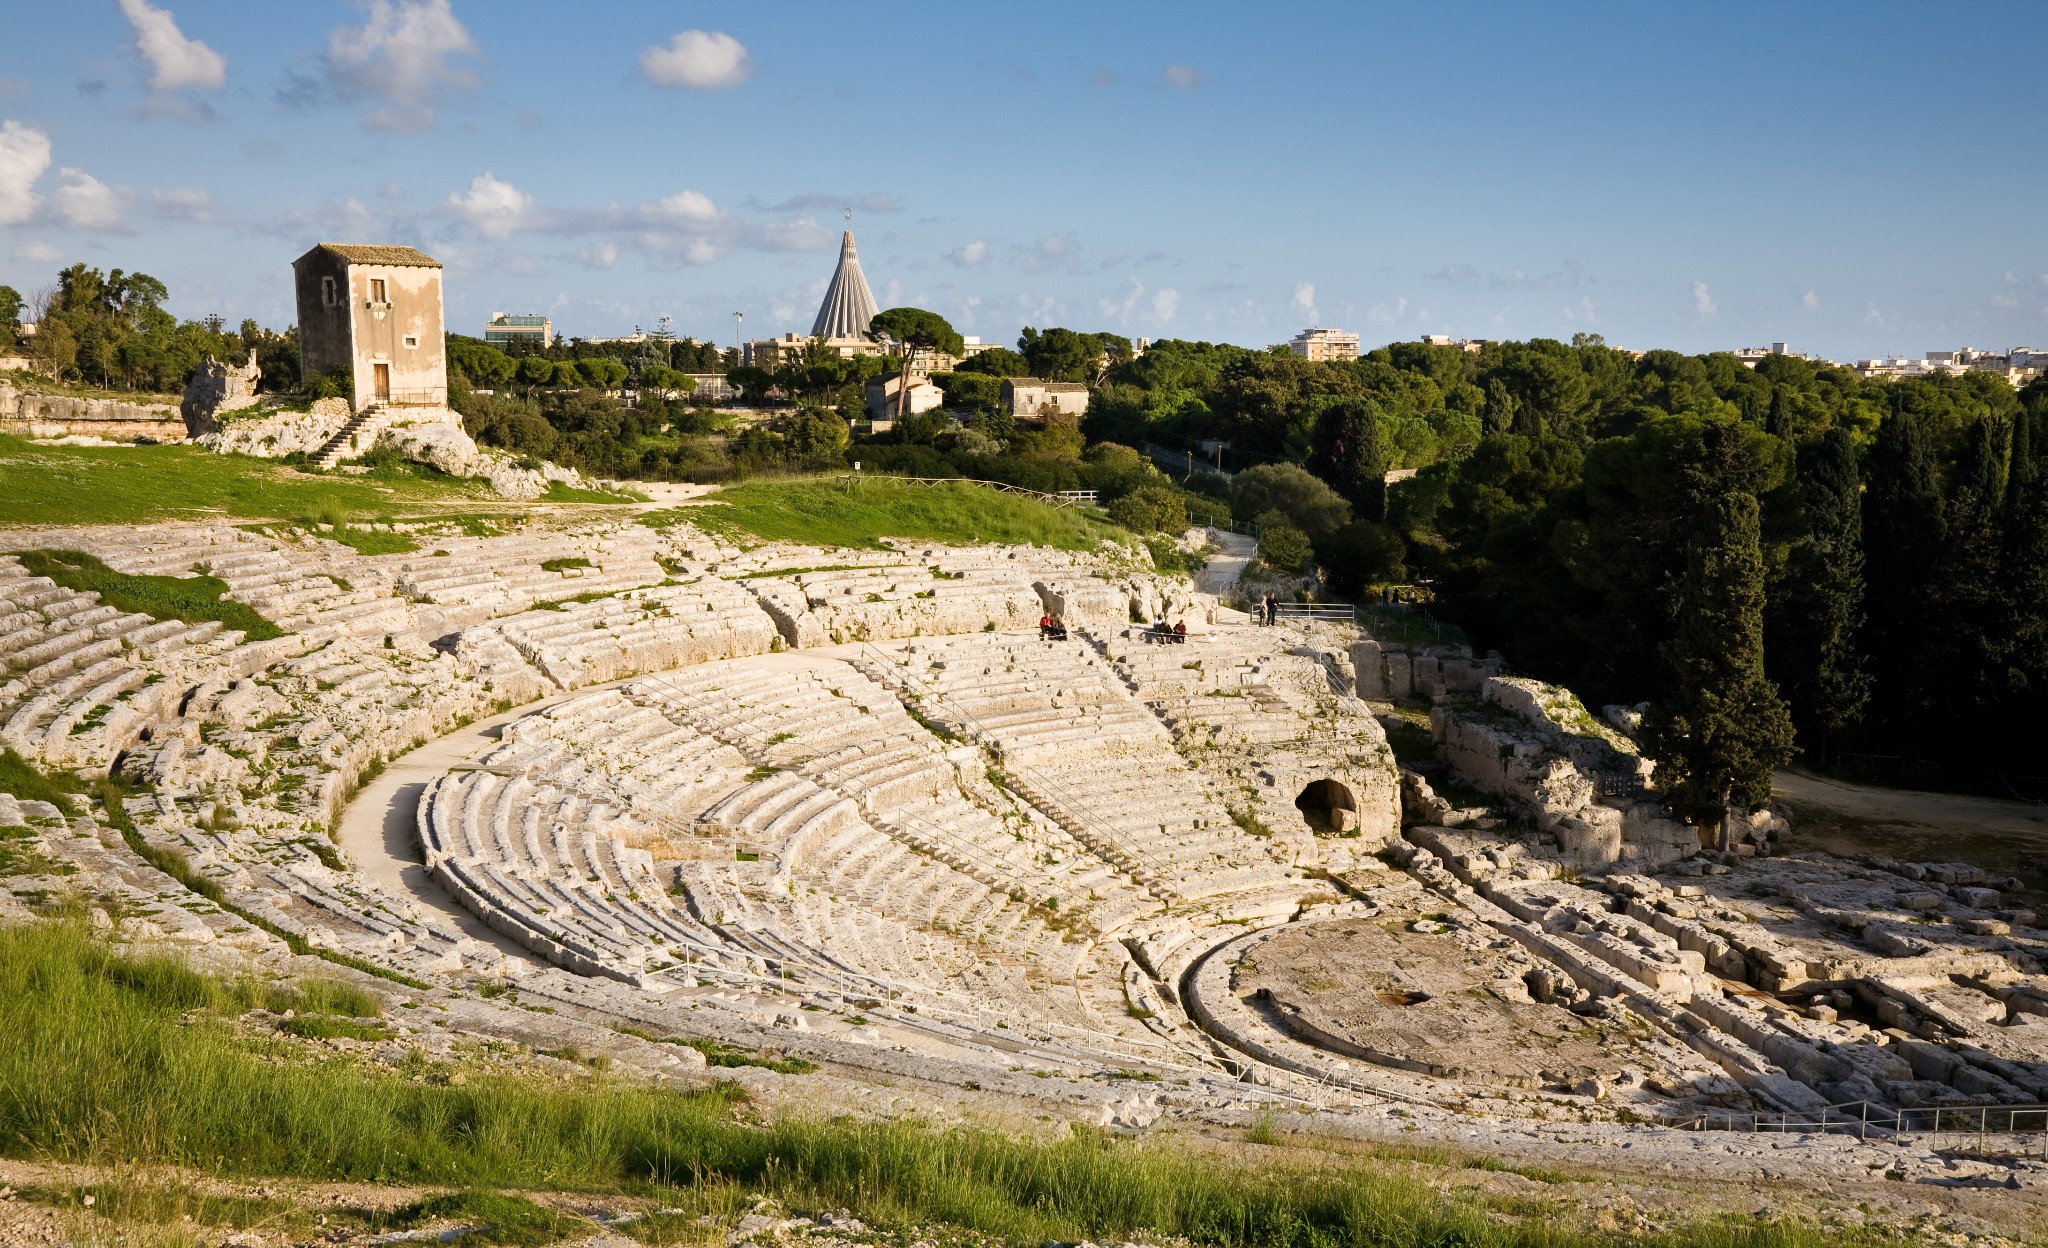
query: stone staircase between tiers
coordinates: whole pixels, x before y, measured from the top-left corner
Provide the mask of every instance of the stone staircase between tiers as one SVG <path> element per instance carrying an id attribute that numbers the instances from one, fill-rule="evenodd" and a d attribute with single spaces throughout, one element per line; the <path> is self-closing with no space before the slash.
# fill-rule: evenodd
<path id="1" fill-rule="evenodd" d="M 381 402 L 373 402 L 358 412 L 310 457 L 312 465 L 321 469 L 330 469 L 343 458 L 361 454 L 374 445 L 378 435 L 390 420 L 389 408 Z"/>

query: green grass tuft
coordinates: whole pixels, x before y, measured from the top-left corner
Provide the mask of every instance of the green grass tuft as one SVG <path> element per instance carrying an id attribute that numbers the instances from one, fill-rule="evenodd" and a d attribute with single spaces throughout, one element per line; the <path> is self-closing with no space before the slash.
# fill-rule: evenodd
<path id="1" fill-rule="evenodd" d="M 0 749 L 0 790 L 24 801 L 39 801 L 51 804 L 70 817 L 80 812 L 72 796 L 83 791 L 84 786 L 75 779 L 64 775 L 47 776 L 12 748 Z"/>
<path id="2" fill-rule="evenodd" d="M 1070 550 L 1093 550 L 1104 537 L 1115 537 L 1121 531 L 1078 509 L 1057 509 L 1033 499 L 964 483 L 919 488 L 877 478 L 848 484 L 832 478 L 740 484 L 709 495 L 710 503 L 681 509 L 678 518 L 729 537 L 799 542 L 820 546 L 877 549 L 889 537 L 957 543 L 1035 544 Z"/>
<path id="3" fill-rule="evenodd" d="M 246 605 L 226 598 L 228 584 L 212 576 L 174 577 L 117 573 L 92 555 L 70 550 L 29 550 L 16 554 L 30 575 L 47 577 L 65 589 L 97 593 L 104 603 L 125 612 L 145 614 L 159 620 L 176 620 L 188 623 L 219 621 L 227 628 L 243 632 L 249 641 L 268 640 L 285 635 L 284 631 Z"/>
<path id="4" fill-rule="evenodd" d="M 477 1241 L 533 1247 L 586 1229 L 506 1189 L 623 1192 L 685 1205 L 709 1190 L 731 1207 L 747 1196 L 769 1196 L 794 1209 L 847 1209 L 889 1235 L 943 1225 L 1013 1243 L 1139 1238 L 1216 1248 L 1325 1248 L 1336 1245 L 1591 1248 L 1618 1240 L 1558 1223 L 1552 1209 L 1518 1210 L 1478 1192 L 1449 1190 L 1383 1162 L 1282 1148 L 1272 1156 L 1217 1158 L 1162 1140 L 1128 1140 L 1088 1129 L 1053 1138 L 972 1127 L 938 1129 L 913 1122 L 784 1117 L 759 1126 L 736 1117 L 733 1088 L 678 1091 L 620 1084 L 601 1075 L 560 1083 L 485 1074 L 462 1083 L 414 1082 L 406 1072 L 239 1033 L 217 1004 L 233 992 L 171 959 L 115 954 L 78 922 L 48 922 L 0 932 L 0 1155 L 119 1168 L 183 1164 L 213 1174 L 418 1184 L 465 1189 L 420 1201 L 389 1221 L 485 1226 Z M 1668 1248 L 1784 1248 L 1884 1241 L 1881 1232 L 1826 1232 L 1795 1224 L 1729 1220 L 1656 1233 L 1643 1240 Z M 1274 1143 L 1293 1142 L 1267 1117 L 1248 1134 Z"/>

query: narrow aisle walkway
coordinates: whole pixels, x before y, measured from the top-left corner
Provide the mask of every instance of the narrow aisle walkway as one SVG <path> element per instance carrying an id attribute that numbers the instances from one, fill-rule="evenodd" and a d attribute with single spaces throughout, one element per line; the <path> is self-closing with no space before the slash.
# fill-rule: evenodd
<path id="1" fill-rule="evenodd" d="M 522 960 L 542 964 L 535 954 L 491 929 L 453 899 L 425 871 L 415 826 L 419 801 L 428 782 L 496 744 L 498 727 L 547 703 L 535 703 L 470 725 L 427 743 L 393 761 L 343 809 L 337 840 L 347 862 L 381 887 L 410 898 L 439 915 L 464 934 Z"/>
<path id="2" fill-rule="evenodd" d="M 1235 588 L 1245 567 L 1256 552 L 1257 542 L 1248 536 L 1212 528 L 1207 531 L 1216 549 L 1197 578 L 1196 587 L 1199 591 L 1221 597 Z"/>

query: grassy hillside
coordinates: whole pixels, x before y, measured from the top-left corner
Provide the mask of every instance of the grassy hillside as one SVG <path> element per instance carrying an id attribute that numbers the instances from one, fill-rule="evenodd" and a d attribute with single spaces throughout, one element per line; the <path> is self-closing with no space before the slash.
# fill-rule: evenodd
<path id="1" fill-rule="evenodd" d="M 825 546 L 876 548 L 884 537 L 932 540 L 949 543 L 1028 543 L 1072 550 L 1092 549 L 1103 537 L 1130 536 L 1092 514 L 1079 509 L 1055 508 L 1031 498 L 964 483 L 920 487 L 876 477 L 847 483 L 835 477 L 784 481 L 756 481 L 727 488 L 710 495 L 711 503 L 648 517 L 657 524 L 664 516 L 682 519 L 739 540 L 765 539 Z"/>
<path id="2" fill-rule="evenodd" d="M 484 483 L 434 475 L 406 466 L 384 466 L 362 476 L 312 475 L 273 461 L 234 455 L 217 455 L 195 446 L 93 447 L 38 445 L 13 436 L 0 435 L 0 525 L 130 523 L 225 516 L 238 519 L 295 519 L 303 516 L 389 514 L 395 510 L 449 502 L 502 500 Z M 542 501 L 619 502 L 625 500 L 588 491 L 571 491 L 559 487 Z"/>
<path id="3" fill-rule="evenodd" d="M 0 932 L 0 1073 L 0 1152 L 14 1157 L 124 1165 L 182 1164 L 217 1174 L 640 1193 L 692 1210 L 764 1193 L 799 1208 L 848 1208 L 881 1227 L 944 1223 L 1024 1244 L 1146 1234 L 1224 1248 L 1321 1248 L 1340 1245 L 1574 1245 L 1596 1241 L 1557 1226 L 1548 1206 L 1492 1207 L 1479 1195 L 1447 1195 L 1412 1177 L 1352 1159 L 1314 1167 L 1204 1159 L 1173 1146 L 1086 1133 L 1045 1141 L 980 1130 L 787 1118 L 756 1126 L 741 1119 L 732 1088 L 680 1093 L 618 1084 L 597 1076 L 565 1082 L 482 1074 L 463 1080 L 425 1057 L 393 1068 L 338 1060 L 330 1051 L 240 1029 L 231 1020 L 253 1005 L 294 1006 L 316 1035 L 379 1031 L 393 1024 L 375 996 L 316 981 L 291 988 L 228 983 L 196 973 L 171 958 L 124 956 L 95 941 L 83 923 L 60 921 Z M 1746 1221 L 1659 1237 L 1665 1244 L 1794 1245 L 1825 1242 L 1816 1234 Z"/>

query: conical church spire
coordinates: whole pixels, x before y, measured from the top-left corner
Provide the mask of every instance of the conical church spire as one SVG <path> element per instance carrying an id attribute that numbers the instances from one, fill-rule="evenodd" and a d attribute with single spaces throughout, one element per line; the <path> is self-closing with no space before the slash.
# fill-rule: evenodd
<path id="1" fill-rule="evenodd" d="M 849 338 L 864 336 L 878 309 L 857 259 L 854 238 L 850 229 L 844 232 L 839 262 L 821 304 L 812 332 L 815 338 Z"/>

